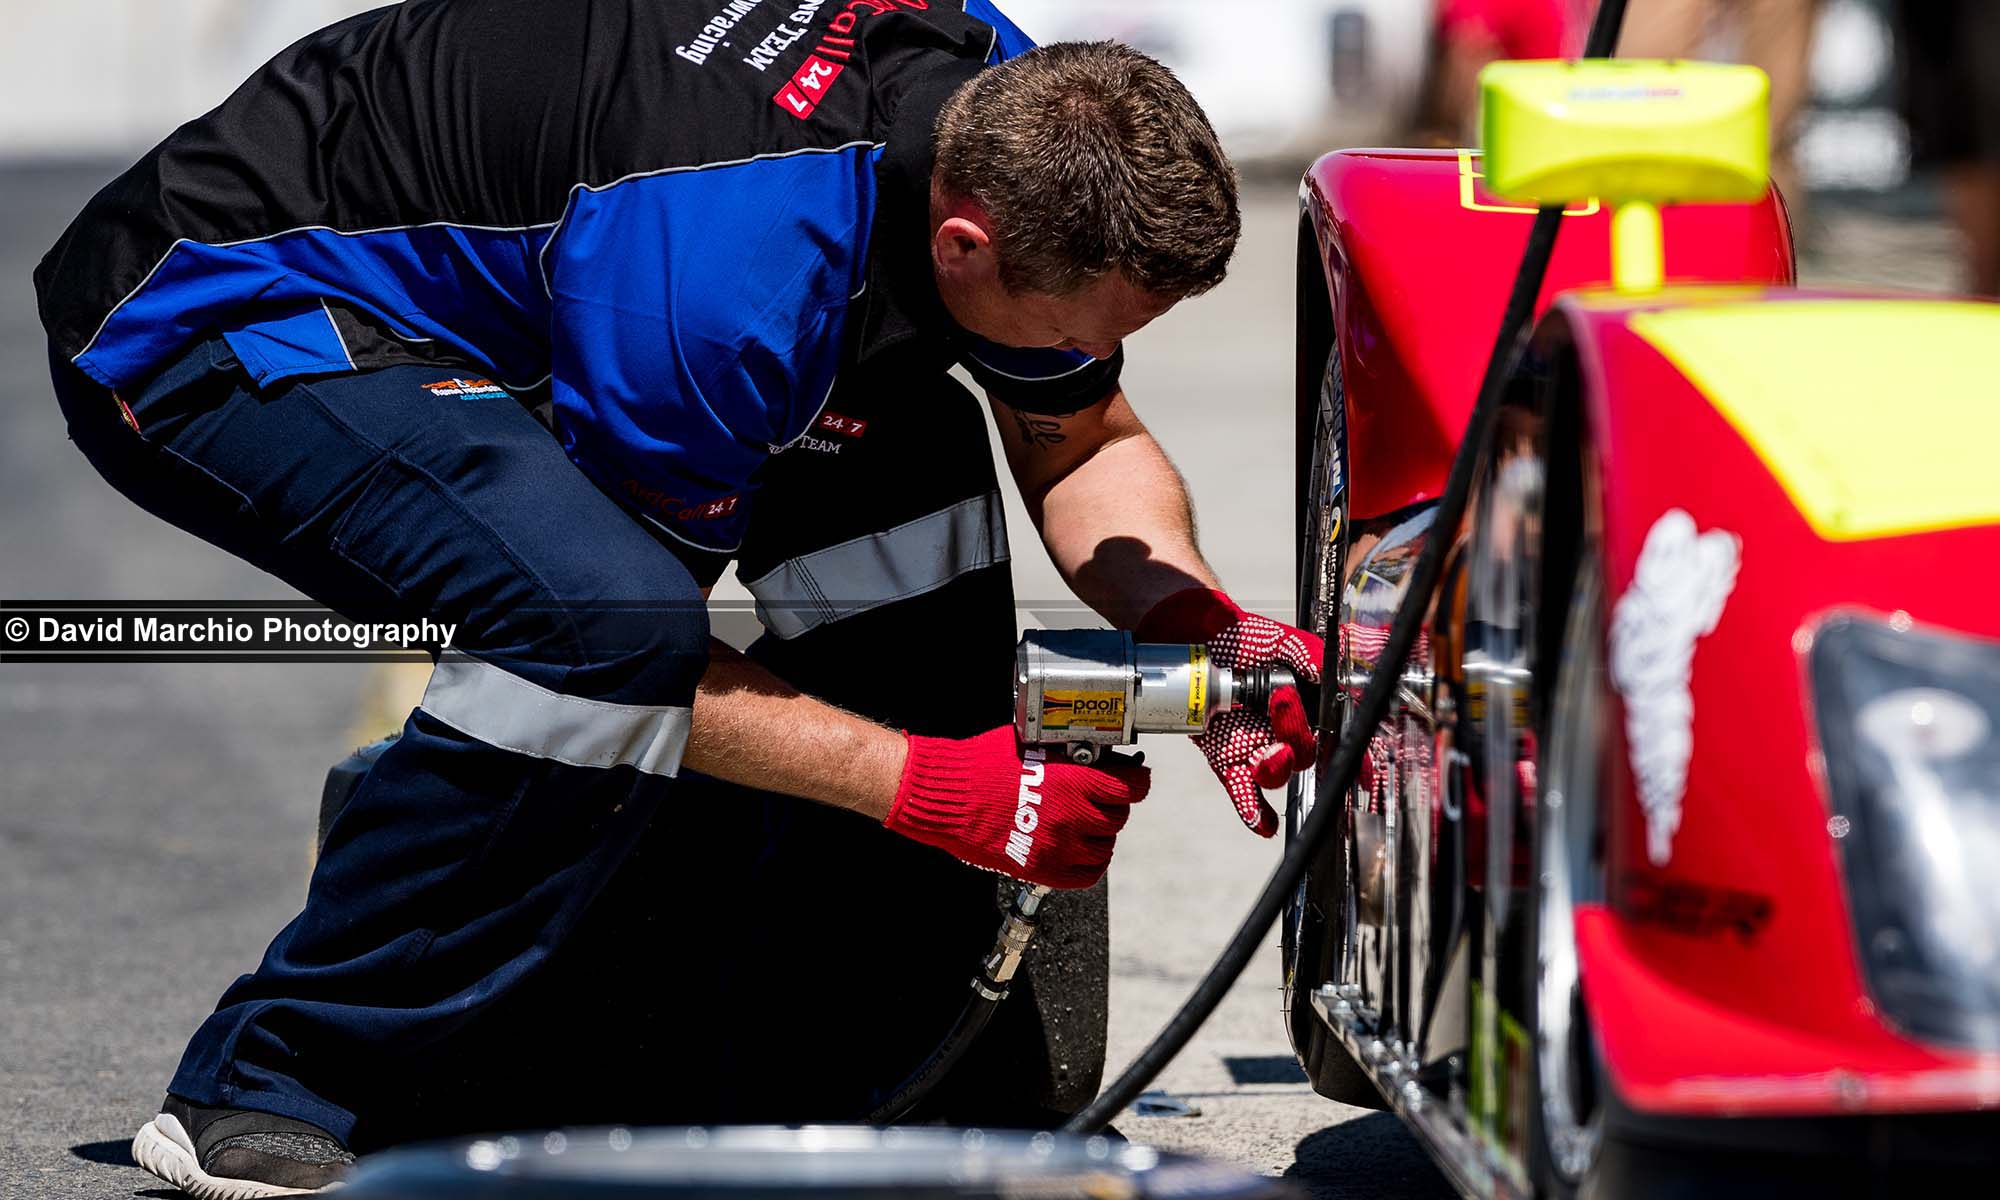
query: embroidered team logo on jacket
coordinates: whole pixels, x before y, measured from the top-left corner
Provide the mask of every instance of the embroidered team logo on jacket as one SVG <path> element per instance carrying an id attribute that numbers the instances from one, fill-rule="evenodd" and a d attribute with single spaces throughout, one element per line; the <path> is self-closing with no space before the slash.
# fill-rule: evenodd
<path id="1" fill-rule="evenodd" d="M 507 397 L 508 393 L 503 388 L 489 380 L 481 378 L 474 379 L 452 378 L 422 385 L 423 389 L 433 396 L 443 398 L 457 397 L 486 399 Z"/>

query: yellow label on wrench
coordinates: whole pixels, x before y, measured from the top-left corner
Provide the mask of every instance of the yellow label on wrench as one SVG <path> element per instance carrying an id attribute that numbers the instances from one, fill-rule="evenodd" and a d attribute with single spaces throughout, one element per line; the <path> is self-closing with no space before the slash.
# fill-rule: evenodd
<path id="1" fill-rule="evenodd" d="M 1045 730 L 1082 729 L 1122 731 L 1125 723 L 1125 698 L 1123 693 L 1114 691 L 1051 690 L 1044 693 L 1042 725 Z"/>
<path id="2" fill-rule="evenodd" d="M 1195 644 L 1189 647 L 1190 670 L 1187 723 L 1190 728 L 1201 728 L 1203 720 L 1208 701 L 1208 653 L 1205 645 Z"/>

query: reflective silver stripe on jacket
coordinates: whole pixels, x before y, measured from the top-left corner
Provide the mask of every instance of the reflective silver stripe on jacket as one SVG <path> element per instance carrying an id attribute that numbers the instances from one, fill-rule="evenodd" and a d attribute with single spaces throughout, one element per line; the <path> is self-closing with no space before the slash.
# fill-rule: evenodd
<path id="1" fill-rule="evenodd" d="M 425 712 L 465 734 L 502 749 L 577 766 L 604 768 L 626 764 L 648 774 L 676 776 L 688 738 L 691 719 L 690 707 L 625 705 L 559 694 L 459 651 L 446 651 L 435 668 L 420 706 Z"/>
<path id="2" fill-rule="evenodd" d="M 1008 560 L 1004 507 L 997 490 L 884 531 L 867 535 L 790 560 L 745 586 L 756 599 L 759 620 L 779 638 L 791 639 L 829 623 L 940 588 L 965 574 Z"/>

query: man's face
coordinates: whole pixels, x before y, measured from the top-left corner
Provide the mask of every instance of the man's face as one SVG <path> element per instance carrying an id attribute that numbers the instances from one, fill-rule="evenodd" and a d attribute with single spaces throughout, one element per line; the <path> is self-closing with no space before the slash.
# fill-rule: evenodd
<path id="1" fill-rule="evenodd" d="M 938 214 L 931 249 L 938 290 L 956 323 L 987 341 L 1010 347 L 1075 349 L 1099 359 L 1109 357 L 1124 339 L 1172 307 L 1175 301 L 1145 291 L 1114 272 L 1065 297 L 1033 292 L 1011 292 L 1000 283 L 997 259 L 987 222 L 974 205 L 955 205 Z"/>
<path id="2" fill-rule="evenodd" d="M 1060 297 L 1037 293 L 1008 293 L 1001 288 L 982 311 L 984 329 L 966 325 L 971 331 L 1001 345 L 1032 348 L 1049 347 L 1080 351 L 1098 359 L 1109 358 L 1123 340 L 1169 309 L 1174 302 L 1150 295 L 1113 273 L 1068 296 Z"/>

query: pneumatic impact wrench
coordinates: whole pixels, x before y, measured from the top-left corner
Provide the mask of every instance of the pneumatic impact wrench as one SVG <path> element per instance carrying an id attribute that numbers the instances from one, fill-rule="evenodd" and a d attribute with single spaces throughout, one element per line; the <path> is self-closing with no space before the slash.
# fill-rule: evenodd
<path id="1" fill-rule="evenodd" d="M 1140 733 L 1200 735 L 1219 714 L 1241 707 L 1264 713 L 1280 688 L 1301 686 L 1293 672 L 1280 662 L 1240 671 L 1217 665 L 1204 644 L 1138 644 L 1130 633 L 1112 630 L 1034 631 L 1025 633 L 1017 649 L 1015 677 L 1015 729 L 1022 746 L 1042 745 L 1075 763 L 1092 765 L 1107 747 L 1133 744 Z"/>
<path id="2" fill-rule="evenodd" d="M 1014 687 L 1015 729 L 1019 745 L 1083 765 L 1096 764 L 1108 748 L 1133 744 L 1141 732 L 1194 736 L 1206 731 L 1215 717 L 1238 707 L 1266 713 L 1272 697 L 1280 688 L 1300 686 L 1290 667 L 1276 663 L 1239 672 L 1217 664 L 1203 644 L 1141 644 L 1128 632 L 1112 630 L 1033 630 L 1025 632 L 1017 648 Z M 994 1000 L 1002 998 L 1033 933 L 1036 910 L 1050 889 L 1024 883 L 1017 893 L 975 991 Z"/>
<path id="3" fill-rule="evenodd" d="M 1138 644 L 1130 633 L 1110 630 L 1033 631 L 1025 633 L 1017 649 L 1015 679 L 1015 732 L 1028 758 L 1056 757 L 1082 765 L 1096 764 L 1109 748 L 1133 744 L 1142 732 L 1194 736 L 1206 731 L 1215 717 L 1238 707 L 1266 713 L 1272 696 L 1282 687 L 1300 685 L 1293 672 L 1280 663 L 1239 672 L 1215 663 L 1206 647 L 1199 644 Z M 890 1125 L 909 1113 L 959 1060 L 1006 994 L 1035 932 L 1039 911 L 1051 888 L 1022 882 L 1014 893 L 994 945 L 972 983 L 973 995 L 941 1044 L 887 1101 L 870 1114 L 871 1124 Z"/>
<path id="4" fill-rule="evenodd" d="M 1017 648 L 1014 685 L 1014 726 L 1021 747 L 1082 765 L 1095 765 L 1110 747 L 1132 745 L 1142 733 L 1194 736 L 1206 732 L 1217 716 L 1240 707 L 1267 714 L 1272 697 L 1283 687 L 1302 688 L 1293 670 L 1279 662 L 1239 671 L 1216 663 L 1205 644 L 1138 644 L 1131 633 L 1114 630 L 1033 630 L 1025 632 Z M 1313 699 L 1302 697 L 1311 712 Z"/>

